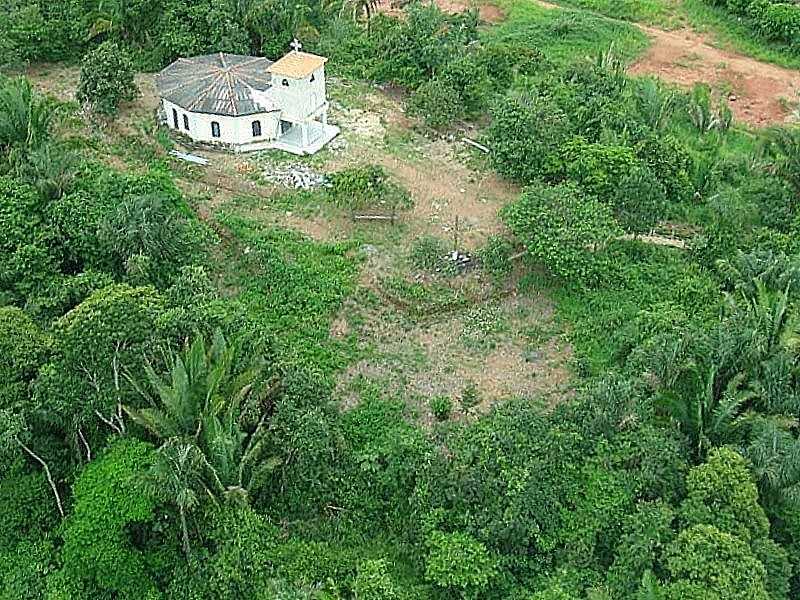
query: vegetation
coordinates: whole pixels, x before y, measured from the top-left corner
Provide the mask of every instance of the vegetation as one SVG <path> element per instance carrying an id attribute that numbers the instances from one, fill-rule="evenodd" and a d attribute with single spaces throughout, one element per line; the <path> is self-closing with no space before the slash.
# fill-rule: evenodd
<path id="1" fill-rule="evenodd" d="M 476 11 L 447 15 L 432 4 L 410 3 L 402 19 L 387 16 L 372 2 L 299 3 L 246 1 L 48 2 L 14 0 L 0 26 L 0 63 L 10 70 L 38 60 L 81 65 L 78 100 L 120 121 L 97 124 L 76 104 L 46 96 L 23 77 L 0 78 L 0 571 L 2 598 L 445 600 L 458 598 L 786 600 L 800 596 L 800 244 L 800 130 L 791 124 L 752 130 L 737 122 L 719 89 L 677 90 L 652 78 L 630 78 L 624 67 L 648 42 L 635 27 L 603 15 L 666 23 L 664 3 L 570 0 L 566 11 L 506 0 L 502 24 L 481 24 Z M 402 87 L 412 121 L 445 131 L 465 121 L 488 151 L 457 165 L 446 138 L 431 142 L 395 114 L 380 123 L 382 134 L 345 140 L 363 146 L 356 161 L 343 149 L 301 159 L 327 175 L 321 189 L 279 193 L 256 184 L 271 154 L 219 164 L 214 176 L 234 178 L 253 194 L 206 188 L 208 172 L 169 159 L 167 137 L 130 112 L 135 71 L 160 67 L 181 54 L 228 51 L 278 56 L 296 34 L 314 51 L 328 54 L 342 103 L 361 101 L 374 82 Z M 790 58 L 793 3 L 729 1 L 712 9 L 732 13 Z M 402 212 L 400 222 L 384 229 L 351 222 L 354 213 Z M 452 173 L 435 173 L 430 152 L 445 147 Z M 469 186 L 482 198 L 454 225 Z"/>

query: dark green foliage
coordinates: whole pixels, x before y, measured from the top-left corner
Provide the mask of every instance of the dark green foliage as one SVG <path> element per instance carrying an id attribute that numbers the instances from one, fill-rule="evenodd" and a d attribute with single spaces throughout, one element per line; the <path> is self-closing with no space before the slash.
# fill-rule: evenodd
<path id="1" fill-rule="evenodd" d="M 504 208 L 503 218 L 519 241 L 523 244 L 532 258 L 558 277 L 588 282 L 596 280 L 601 274 L 603 267 L 603 248 L 621 232 L 608 206 L 600 202 L 593 196 L 585 195 L 575 185 L 564 184 L 553 187 L 541 185 L 529 187 L 517 202 Z"/>
<path id="2" fill-rule="evenodd" d="M 518 182 L 528 184 L 540 178 L 551 176 L 558 170 L 556 154 L 571 134 L 571 125 L 567 116 L 561 109 L 541 96 L 513 95 L 500 100 L 492 110 L 492 122 L 488 131 L 488 138 L 492 151 L 490 158 L 494 167 L 502 174 Z"/>
<path id="3" fill-rule="evenodd" d="M 612 194 L 614 211 L 621 226 L 629 233 L 638 234 L 649 232 L 665 216 L 667 208 L 667 199 L 665 190 L 648 167 L 633 167 L 628 173 L 622 176 Z"/>
<path id="4" fill-rule="evenodd" d="M 0 407 L 17 406 L 28 399 L 30 385 L 48 354 L 48 340 L 44 334 L 25 312 L 12 307 L 2 307 L 0 311 Z"/>
<path id="5" fill-rule="evenodd" d="M 201 242 L 205 241 L 202 229 L 183 214 L 172 198 L 152 194 L 141 196 L 128 196 L 100 221 L 97 234 L 98 239 L 108 251 L 118 277 L 127 276 L 138 283 L 151 283 L 162 286 L 172 280 L 181 266 L 199 263 Z"/>
<path id="6" fill-rule="evenodd" d="M 86 54 L 82 60 L 80 82 L 76 96 L 79 102 L 86 104 L 93 110 L 102 115 L 112 116 L 116 114 L 122 101 L 129 101 L 137 97 L 138 91 L 135 83 L 132 63 L 125 51 L 114 42 L 106 41 Z"/>
<path id="7" fill-rule="evenodd" d="M 126 439 L 112 445 L 105 454 L 86 467 L 74 485 L 74 510 L 61 531 L 64 545 L 60 553 L 62 565 L 58 571 L 50 576 L 49 586 L 61 597 L 69 597 L 69 594 L 101 597 L 113 594 L 121 598 L 154 598 L 156 575 L 152 570 L 145 552 L 135 546 L 130 529 L 136 525 L 153 527 L 155 503 L 137 481 L 153 461 L 152 449 L 146 444 Z"/>

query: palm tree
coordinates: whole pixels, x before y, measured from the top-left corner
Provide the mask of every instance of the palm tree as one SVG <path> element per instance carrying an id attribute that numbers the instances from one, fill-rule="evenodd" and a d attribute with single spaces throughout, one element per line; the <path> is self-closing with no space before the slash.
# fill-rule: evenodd
<path id="1" fill-rule="evenodd" d="M 770 165 L 770 170 L 790 183 L 800 195 L 800 126 L 791 128 L 777 127 L 767 131 L 764 147 L 765 157 Z"/>
<path id="2" fill-rule="evenodd" d="M 696 459 L 703 460 L 711 448 L 729 443 L 741 432 L 740 423 L 747 405 L 753 397 L 753 393 L 744 386 L 745 376 L 742 372 L 727 378 L 724 371 L 717 365 L 711 365 L 694 369 L 691 373 L 692 381 L 680 389 L 663 391 L 659 399 L 660 405 L 671 418 L 677 422 L 682 430 L 688 437 Z"/>
<path id="3" fill-rule="evenodd" d="M 49 140 L 52 126 L 56 115 L 55 106 L 43 96 L 35 93 L 30 83 L 25 78 L 18 78 L 6 82 L 0 88 L 0 153 L 5 154 L 12 165 L 24 161 L 24 156 L 31 150 L 38 148 Z"/>
<path id="4" fill-rule="evenodd" d="M 143 409 L 125 408 L 132 419 L 164 444 L 179 442 L 194 447 L 203 459 L 203 478 L 209 491 L 220 498 L 246 500 L 251 493 L 278 464 L 275 460 L 264 459 L 263 453 L 267 431 L 268 402 L 275 389 L 275 381 L 266 382 L 266 360 L 256 356 L 240 373 L 236 372 L 240 354 L 238 344 L 229 345 L 218 331 L 214 336 L 212 346 L 207 349 L 203 338 L 198 338 L 185 350 L 174 358 L 168 379 L 159 376 L 149 364 L 145 368 L 148 382 L 156 396 L 133 383 L 152 406 Z"/>
<path id="5" fill-rule="evenodd" d="M 160 447 L 156 455 L 156 460 L 145 479 L 146 484 L 156 496 L 175 505 L 178 510 L 182 535 L 182 547 L 187 559 L 191 552 L 188 529 L 187 515 L 199 505 L 200 501 L 199 495 L 213 496 L 206 487 L 202 476 L 205 465 L 205 460 L 202 454 L 194 444 L 182 442 L 178 440 L 170 440 Z"/>
<path id="6" fill-rule="evenodd" d="M 752 422 L 751 429 L 752 434 L 749 443 L 741 448 L 741 453 L 750 460 L 751 467 L 759 487 L 759 497 L 771 517 L 786 508 L 797 510 L 800 505 L 800 442 L 789 429 L 797 426 L 796 419 L 769 417 L 759 417 Z"/>
<path id="7" fill-rule="evenodd" d="M 371 19 L 373 15 L 377 10 L 380 4 L 381 0 L 345 0 L 342 6 L 342 10 L 349 10 L 354 20 L 358 21 L 362 15 L 365 17 L 367 26 L 368 33 L 371 33 Z"/>

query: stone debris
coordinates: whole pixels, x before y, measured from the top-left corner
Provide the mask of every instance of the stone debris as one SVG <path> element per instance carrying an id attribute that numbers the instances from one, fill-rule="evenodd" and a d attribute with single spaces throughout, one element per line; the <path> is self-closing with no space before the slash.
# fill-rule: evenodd
<path id="1" fill-rule="evenodd" d="M 263 178 L 270 183 L 281 185 L 285 187 L 293 189 L 310 190 L 329 185 L 327 175 L 315 171 L 310 167 L 303 164 L 278 164 L 269 166 L 263 173 Z"/>

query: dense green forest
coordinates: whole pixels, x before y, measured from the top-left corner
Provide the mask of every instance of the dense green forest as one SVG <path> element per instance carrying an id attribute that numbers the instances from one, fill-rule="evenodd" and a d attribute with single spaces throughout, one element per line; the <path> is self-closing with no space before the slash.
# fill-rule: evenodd
<path id="1" fill-rule="evenodd" d="M 452 14 L 418 1 L 386 14 L 373 0 L 5 0 L 0 36 L 0 599 L 256 599 L 781 600 L 800 597 L 800 127 L 788 123 L 757 130 L 735 120 L 724 91 L 704 84 L 682 89 L 652 77 L 630 77 L 626 67 L 648 47 L 648 37 L 601 2 L 568 1 L 564 10 L 521 0 L 499 2 L 504 19 L 489 24 L 475 9 Z M 219 51 L 279 57 L 297 35 L 309 50 L 327 56 L 333 95 L 368 114 L 365 98 L 399 96 L 405 119 L 380 140 L 392 160 L 378 164 L 378 142 L 364 143 L 377 164 L 349 163 L 330 149 L 304 163 L 330 172 L 328 188 L 226 196 L 196 186 L 203 173 L 168 156 L 175 143 L 152 119 L 153 104 L 139 121 L 129 116 L 143 80 L 178 57 Z M 491 230 L 464 243 L 477 264 L 465 272 L 446 262 L 451 240 L 404 222 L 393 228 L 342 226 L 343 235 L 314 237 L 266 215 L 340 225 L 354 207 L 389 203 L 408 216 L 420 194 L 391 172 L 395 163 L 437 176 L 420 149 L 466 130 L 491 151 L 459 155 L 470 177 L 496 177 L 513 197 L 498 204 Z M 553 394 L 518 393 L 488 400 L 485 386 L 466 378 L 443 393 L 412 392 L 408 374 L 431 370 L 419 347 L 398 350 L 391 338 L 448 327 L 456 314 L 465 351 L 482 359 L 516 326 L 527 358 L 506 378 L 547 377 L 540 356 L 554 343 L 566 357 L 567 373 Z M 708 0 L 708 10 L 745 15 L 744 36 L 765 55 L 797 52 L 800 7 L 792 2 Z M 68 99 L 40 88 L 58 73 L 73 74 L 74 94 Z M 503 316 L 508 299 L 553 307 L 549 322 L 529 310 Z M 344 385 L 343 374 L 365 359 L 387 361 L 386 379 L 365 368 Z M 377 256 L 391 258 L 391 270 L 368 278 Z M 391 334 L 369 338 L 379 321 Z"/>

